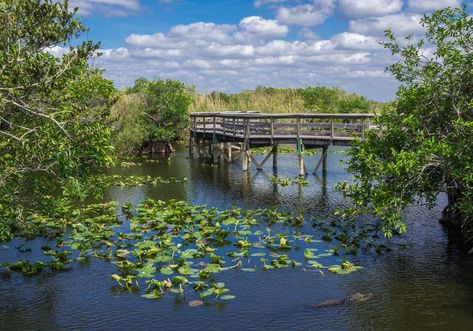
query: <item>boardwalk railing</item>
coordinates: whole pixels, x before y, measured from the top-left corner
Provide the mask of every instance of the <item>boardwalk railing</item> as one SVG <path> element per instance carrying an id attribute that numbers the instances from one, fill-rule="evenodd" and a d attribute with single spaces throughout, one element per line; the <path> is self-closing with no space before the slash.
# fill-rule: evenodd
<path id="1" fill-rule="evenodd" d="M 191 113 L 190 129 L 192 133 L 207 139 L 211 136 L 218 141 L 231 142 L 246 141 L 252 146 L 267 145 L 277 143 L 296 143 L 299 138 L 307 145 L 323 145 L 328 144 L 347 145 L 356 138 L 364 138 L 364 133 L 370 126 L 370 119 L 375 115 L 371 114 L 269 114 L 255 113 L 226 112 L 222 113 Z"/>
<path id="2" fill-rule="evenodd" d="M 299 175 L 304 176 L 307 172 L 303 158 L 303 148 L 322 148 L 322 154 L 315 168 L 314 173 L 322 166 L 324 172 L 326 168 L 328 145 L 349 145 L 354 139 L 363 139 L 366 131 L 371 127 L 370 120 L 374 115 L 370 114 L 270 114 L 243 112 L 222 112 L 220 113 L 190 113 L 190 136 L 189 149 L 191 156 L 195 154 L 213 156 L 214 162 L 220 159 L 233 162 L 232 151 L 235 150 L 242 159 L 242 167 L 244 171 L 248 170 L 250 163 L 254 163 L 257 169 L 261 170 L 268 159 L 272 156 L 273 162 L 273 169 L 277 168 L 278 145 L 285 144 L 296 145 L 299 168 Z M 262 161 L 258 161 L 251 153 L 251 148 L 272 146 L 271 150 Z"/>

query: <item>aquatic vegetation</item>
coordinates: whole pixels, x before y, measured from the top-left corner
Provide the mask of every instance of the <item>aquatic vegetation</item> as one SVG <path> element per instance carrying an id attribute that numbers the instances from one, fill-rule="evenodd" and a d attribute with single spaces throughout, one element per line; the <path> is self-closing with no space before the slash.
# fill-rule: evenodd
<path id="1" fill-rule="evenodd" d="M 334 241 L 333 254 L 338 255 L 355 255 L 360 250 L 366 251 L 373 250 L 378 254 L 391 251 L 392 249 L 388 243 L 381 234 L 382 232 L 377 224 L 366 220 L 363 222 L 358 222 L 351 220 L 342 218 L 329 221 L 322 219 L 312 219 L 312 226 L 319 229 L 325 235 L 321 235 L 321 239 L 328 242 Z"/>
<path id="2" fill-rule="evenodd" d="M 92 204 L 78 207 L 65 204 L 55 211 L 54 218 L 34 214 L 26 216 L 24 221 L 13 235 L 18 238 L 33 239 L 37 237 L 47 238 L 50 243 L 42 246 L 43 254 L 48 260 L 32 262 L 24 259 L 14 263 L 2 262 L 2 268 L 9 272 L 19 272 L 29 276 L 48 270 L 55 272 L 69 269 L 73 262 L 91 256 L 112 263 L 118 271 L 109 277 L 116 283 L 115 288 L 128 292 L 141 291 L 144 298 L 158 299 L 168 295 L 175 295 L 183 299 L 190 297 L 199 298 L 188 302 L 191 307 L 204 304 L 214 304 L 235 298 L 229 287 L 219 280 L 219 274 L 227 272 L 252 272 L 290 268 L 317 269 L 323 274 L 322 269 L 327 269 L 335 274 L 347 274 L 361 268 L 345 261 L 339 265 L 333 264 L 339 251 L 335 249 L 319 252 L 321 241 L 308 234 L 300 234 L 300 228 L 305 222 L 302 214 L 285 213 L 272 209 L 243 210 L 239 208 L 221 210 L 174 200 L 164 201 L 148 199 L 138 205 L 126 204 L 120 206 L 114 202 Z M 154 178 L 146 176 L 138 181 L 169 182 L 159 177 Z M 31 249 L 21 244 L 18 249 L 25 252 Z M 328 257 L 331 261 L 325 265 L 320 261 Z M 122 177 L 111 176 L 110 182 Z M 332 236 L 332 230 L 322 232 Z M 133 176 L 131 181 L 138 180 Z"/>
<path id="3" fill-rule="evenodd" d="M 142 166 L 140 165 L 142 164 L 134 162 L 130 161 L 121 161 L 119 165 L 121 167 L 126 168 L 138 166 Z"/>
<path id="4" fill-rule="evenodd" d="M 355 271 L 363 268 L 364 267 L 354 265 L 353 263 L 346 261 L 339 265 L 335 265 L 328 267 L 328 270 L 336 274 L 348 274 Z"/>
<path id="5" fill-rule="evenodd" d="M 158 201 L 148 199 L 139 204 L 134 212 L 128 210 L 127 216 L 132 233 L 141 235 L 130 239 L 121 237 L 117 238 L 116 247 L 127 247 L 126 252 L 122 249 L 114 251 L 115 263 L 121 274 L 113 276 L 119 285 L 127 290 L 134 290 L 140 286 L 141 279 L 147 279 L 144 298 L 157 299 L 169 294 L 184 295 L 190 291 L 196 292 L 202 302 L 217 302 L 221 300 L 229 300 L 235 297 L 223 283 L 218 281 L 218 274 L 232 270 L 243 272 L 254 272 L 260 270 L 295 268 L 302 266 L 304 258 L 298 246 L 305 246 L 304 256 L 309 259 L 331 256 L 334 254 L 327 252 L 314 256 L 318 249 L 311 246 L 321 241 L 313 240 L 310 235 L 299 235 L 296 230 L 303 222 L 303 215 L 294 215 L 269 209 L 243 211 L 238 208 L 220 211 L 214 208 L 209 209 L 204 206 L 195 206 L 182 201 Z M 330 268 L 310 260 L 305 262 L 308 268 Z M 357 268 L 346 268 L 341 264 L 341 270 L 353 271 Z M 131 275 L 137 278 L 126 278 Z"/>
<path id="6" fill-rule="evenodd" d="M 306 186 L 309 184 L 308 180 L 303 177 L 297 176 L 299 177 L 293 178 L 278 178 L 278 177 L 273 175 L 273 176 L 270 177 L 271 182 L 281 186 L 287 186 L 292 184 L 296 184 L 304 186 Z"/>
<path id="7" fill-rule="evenodd" d="M 94 176 L 94 181 L 102 187 L 107 188 L 115 186 L 124 187 L 133 187 L 147 185 L 151 185 L 166 184 L 186 181 L 187 178 L 178 179 L 174 177 L 163 178 L 159 176 L 155 177 L 147 175 L 148 176 L 140 176 L 132 175 L 128 176 L 103 174 Z"/>

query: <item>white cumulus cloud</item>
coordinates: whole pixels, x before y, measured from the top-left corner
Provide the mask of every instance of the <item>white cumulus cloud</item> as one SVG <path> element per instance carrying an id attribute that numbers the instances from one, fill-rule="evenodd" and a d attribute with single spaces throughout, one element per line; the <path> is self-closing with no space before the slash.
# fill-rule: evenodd
<path id="1" fill-rule="evenodd" d="M 409 0 L 408 3 L 409 9 L 413 10 L 414 11 L 425 12 L 432 11 L 446 7 L 456 7 L 460 6 L 461 1 L 457 0 Z"/>
<path id="2" fill-rule="evenodd" d="M 312 2 L 295 6 L 289 7 L 279 7 L 277 14 L 277 18 L 281 23 L 289 25 L 314 26 L 323 23 L 328 17 L 332 15 L 335 7 L 335 0 L 313 0 Z"/>
<path id="3" fill-rule="evenodd" d="M 402 9 L 403 4 L 403 0 L 339 0 L 340 9 L 344 14 L 348 16 L 359 17 L 378 16 L 397 13 Z"/>
<path id="4" fill-rule="evenodd" d="M 412 33 L 421 33 L 424 31 L 422 26 L 420 24 L 421 15 L 414 14 L 402 13 L 403 14 L 389 15 L 378 17 L 374 17 L 355 20 L 350 21 L 349 26 L 350 32 L 369 35 L 371 34 L 382 35 L 387 28 L 391 28 L 395 34 L 404 35 Z"/>
<path id="5" fill-rule="evenodd" d="M 340 48 L 355 49 L 362 49 L 369 50 L 381 48 L 378 41 L 375 37 L 371 36 L 367 36 L 362 34 L 349 32 L 342 32 L 344 33 L 337 34 L 332 37 L 332 41 Z"/>
<path id="6" fill-rule="evenodd" d="M 173 26 L 166 31 L 162 31 L 152 34 L 131 34 L 125 39 L 126 47 L 102 50 L 103 56 L 93 60 L 94 65 L 105 68 L 106 77 L 114 80 L 120 86 L 131 85 L 136 78 L 143 76 L 153 79 L 157 77 L 181 80 L 187 84 L 194 85 L 202 91 L 222 90 L 229 92 L 253 88 L 258 85 L 281 87 L 301 87 L 311 85 L 337 86 L 347 90 L 357 92 L 376 99 L 387 99 L 394 90 L 395 81 L 385 76 L 384 69 L 387 63 L 386 51 L 378 46 L 376 37 L 366 33 L 351 31 L 337 34 L 328 39 L 303 39 L 299 40 L 285 39 L 289 29 L 280 22 L 255 16 L 242 18 L 238 25 L 218 24 L 210 22 L 200 22 Z M 61 54 L 62 50 L 54 49 L 52 53 Z"/>
<path id="7" fill-rule="evenodd" d="M 78 13 L 81 15 L 89 15 L 95 12 L 99 12 L 105 16 L 122 16 L 122 17 L 137 13 L 141 10 L 141 6 L 139 0 L 71 0 L 69 5 L 71 8 L 78 7 L 79 9 Z"/>
<path id="8" fill-rule="evenodd" d="M 288 32 L 288 27 L 284 25 L 279 24 L 276 20 L 270 20 L 264 19 L 259 16 L 252 16 L 241 19 L 239 25 L 242 29 L 254 34 L 262 36 L 285 36 Z"/>

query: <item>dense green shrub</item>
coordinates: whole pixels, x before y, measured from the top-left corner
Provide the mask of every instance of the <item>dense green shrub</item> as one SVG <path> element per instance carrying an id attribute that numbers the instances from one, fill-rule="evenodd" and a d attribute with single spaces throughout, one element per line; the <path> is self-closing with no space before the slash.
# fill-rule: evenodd
<path id="1" fill-rule="evenodd" d="M 189 115 L 188 108 L 191 102 L 191 98 L 182 82 L 174 80 L 159 80 L 151 81 L 144 78 L 141 78 L 136 81 L 134 86 L 127 90 L 127 93 L 133 93 L 141 95 L 143 99 L 143 107 L 142 112 L 146 123 L 148 127 L 148 140 L 151 142 L 168 142 L 181 138 L 183 130 L 187 128 Z"/>
<path id="2" fill-rule="evenodd" d="M 88 61 L 98 50 L 99 45 L 88 41 L 80 43 L 76 40 L 86 29 L 68 6 L 67 2 L 48 0 L 12 0 L 0 2 L 0 97 L 0 203 L 11 207 L 25 199 L 24 191 L 28 191 L 28 203 L 33 203 L 33 192 L 51 192 L 48 187 L 54 183 L 58 189 L 76 193 L 83 186 L 82 181 L 93 169 L 106 164 L 110 161 L 109 129 L 102 122 L 114 100 L 115 92 L 112 82 L 103 78 L 101 71 L 89 69 Z M 64 47 L 68 51 L 60 57 L 51 55 L 49 51 L 56 46 Z"/>
<path id="3" fill-rule="evenodd" d="M 114 131 L 113 139 L 115 148 L 119 154 L 127 155 L 141 151 L 147 146 L 163 143 L 169 143 L 183 138 L 188 125 L 189 115 L 188 109 L 191 102 L 191 97 L 183 83 L 175 80 L 159 80 L 151 81 L 144 78 L 136 80 L 134 86 L 125 90 L 124 95 L 114 107 L 111 115 Z"/>

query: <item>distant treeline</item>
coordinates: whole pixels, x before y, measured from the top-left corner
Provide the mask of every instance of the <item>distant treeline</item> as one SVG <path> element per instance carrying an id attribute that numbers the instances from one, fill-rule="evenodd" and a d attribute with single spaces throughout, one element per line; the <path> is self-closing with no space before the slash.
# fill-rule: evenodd
<path id="1" fill-rule="evenodd" d="M 380 109 L 382 104 L 368 99 L 354 93 L 348 93 L 340 89 L 332 87 L 281 88 L 265 87 L 260 86 L 253 90 L 246 90 L 238 93 L 230 94 L 215 91 L 209 94 L 201 94 L 194 90 L 191 90 L 193 101 L 189 111 L 193 112 L 210 111 L 208 112 L 224 111 L 258 111 L 268 113 L 295 113 L 299 112 L 338 113 L 362 113 L 375 112 Z"/>

